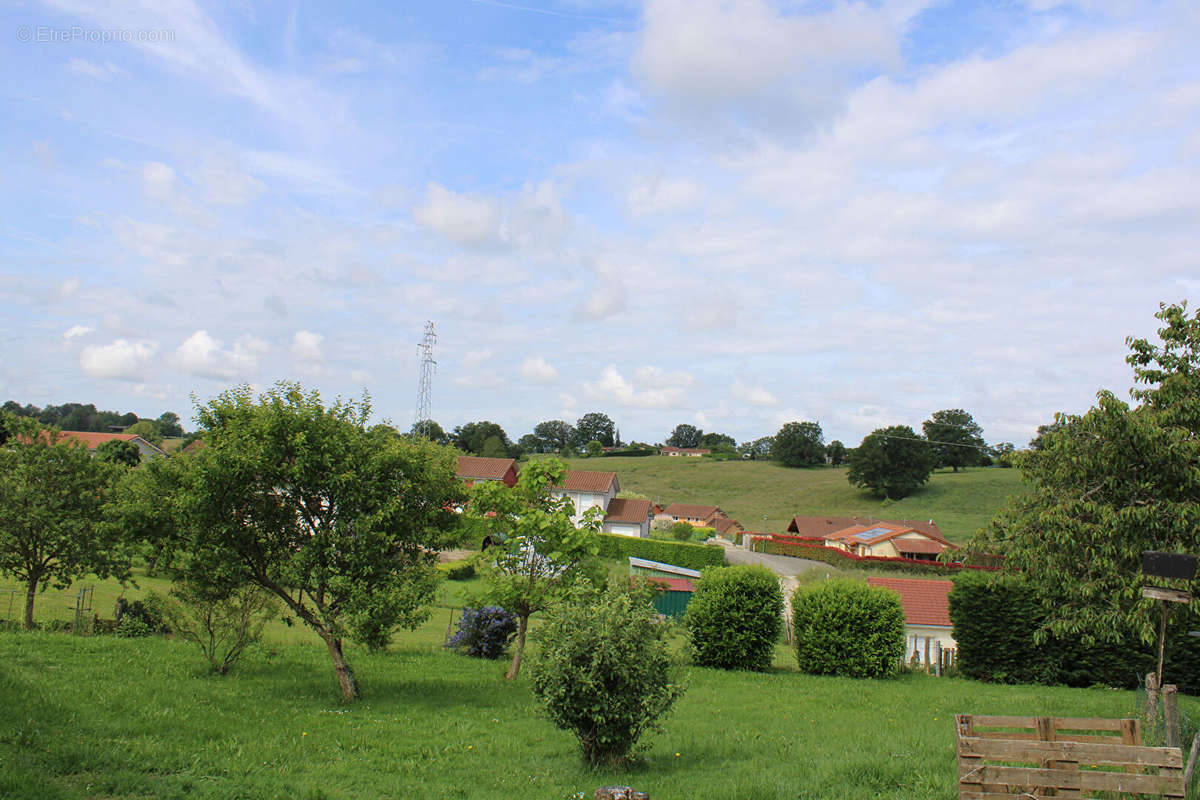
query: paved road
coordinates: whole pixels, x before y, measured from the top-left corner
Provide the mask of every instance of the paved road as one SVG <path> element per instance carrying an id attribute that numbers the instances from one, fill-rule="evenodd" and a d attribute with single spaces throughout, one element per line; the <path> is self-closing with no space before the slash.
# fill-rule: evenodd
<path id="1" fill-rule="evenodd" d="M 757 553 L 735 546 L 726 541 L 718 539 L 718 543 L 725 547 L 727 562 L 731 564 L 759 564 L 764 566 L 784 578 L 792 578 L 813 568 L 824 568 L 831 572 L 836 571 L 826 563 L 819 561 L 785 556 Z"/>

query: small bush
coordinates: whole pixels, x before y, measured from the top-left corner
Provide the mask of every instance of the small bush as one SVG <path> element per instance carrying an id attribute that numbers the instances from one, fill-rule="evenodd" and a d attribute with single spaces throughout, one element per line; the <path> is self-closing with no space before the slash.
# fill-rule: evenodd
<path id="1" fill-rule="evenodd" d="M 127 638 L 137 638 L 149 636 L 154 633 L 153 629 L 140 617 L 131 615 L 125 615 L 116 626 L 115 633 L 118 637 Z"/>
<path id="2" fill-rule="evenodd" d="M 712 538 L 716 535 L 715 529 L 711 527 L 695 527 L 692 532 L 691 537 L 691 541 L 702 543 Z"/>
<path id="3" fill-rule="evenodd" d="M 460 619 L 456 624 L 458 629 L 444 645 L 444 647 L 459 650 L 472 657 L 495 659 L 502 657 L 517 631 L 517 616 L 498 606 L 487 606 L 480 608 L 464 608 Z"/>
<path id="4" fill-rule="evenodd" d="M 694 528 L 690 523 L 681 521 L 674 523 L 671 529 L 672 534 L 674 539 L 678 541 L 687 541 L 691 539 Z"/>
<path id="5" fill-rule="evenodd" d="M 447 580 L 458 581 L 465 581 L 474 578 L 476 574 L 475 565 L 469 560 L 463 560 L 442 564 L 439 568 L 445 573 Z"/>
<path id="6" fill-rule="evenodd" d="M 848 580 L 833 580 L 798 588 L 792 598 L 794 638 L 799 669 L 812 674 L 878 678 L 894 673 L 905 648 L 904 615 L 898 596 L 891 591 Z"/>
<path id="7" fill-rule="evenodd" d="M 171 591 L 169 598 L 151 594 L 161 604 L 169 624 L 180 638 L 199 646 L 213 673 L 225 674 L 249 648 L 260 641 L 264 625 L 279 612 L 274 597 L 265 590 L 252 585 L 212 587 L 182 580 Z"/>
<path id="8" fill-rule="evenodd" d="M 593 767 L 614 765 L 627 760 L 643 735 L 658 728 L 658 722 L 684 690 L 678 667 L 672 663 L 667 637 L 669 626 L 656 622 L 649 593 L 612 585 L 602 593 L 580 586 L 563 605 L 551 612 L 536 638 L 540 645 L 530 667 L 533 690 L 555 725 L 576 735 L 584 758 Z"/>
<path id="9" fill-rule="evenodd" d="M 171 632 L 171 628 L 165 620 L 161 597 L 151 591 L 144 600 L 128 601 L 123 598 L 118 598 L 116 617 L 118 634 L 129 619 L 136 619 L 145 626 L 148 632 L 135 635 L 146 635 Z M 138 626 L 132 626 L 128 630 L 138 630 Z"/>
<path id="10" fill-rule="evenodd" d="M 701 666 L 762 671 L 771 665 L 775 645 L 782 627 L 783 598 L 777 577 L 765 567 L 741 565 L 709 569 L 703 572 L 684 617 L 690 635 L 694 663 Z"/>

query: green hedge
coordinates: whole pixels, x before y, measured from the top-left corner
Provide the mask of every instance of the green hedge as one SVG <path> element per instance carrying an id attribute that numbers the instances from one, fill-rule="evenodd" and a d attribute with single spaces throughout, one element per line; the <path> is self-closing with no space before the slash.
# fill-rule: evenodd
<path id="1" fill-rule="evenodd" d="M 724 550 L 721 546 L 686 543 L 641 538 L 611 534 L 600 534 L 600 557 L 621 559 L 632 556 L 696 570 L 701 570 L 708 567 L 725 565 Z"/>
<path id="2" fill-rule="evenodd" d="M 958 666 L 963 674 L 976 679 L 1006 683 L 1064 684 L 1070 686 L 1102 685 L 1133 688 L 1146 673 L 1156 669 L 1157 648 L 1127 633 L 1115 641 L 1084 646 L 1079 637 L 1048 637 L 1038 645 L 1033 639 L 1047 616 L 1034 586 L 1014 576 L 971 574 L 958 576 L 949 597 L 953 634 L 958 646 Z M 1169 630 L 1164 671 L 1168 682 L 1191 694 L 1200 691 L 1200 640 L 1186 635 L 1187 623 Z"/>
<path id="3" fill-rule="evenodd" d="M 885 570 L 920 575 L 958 575 L 963 573 L 963 568 L 932 561 L 928 565 L 908 563 L 883 559 L 873 560 L 851 558 L 842 551 L 828 547 L 809 547 L 781 542 L 761 541 L 755 543 L 754 551 L 772 554 L 804 558 L 829 564 L 841 569 Z"/>
<path id="4" fill-rule="evenodd" d="M 858 678 L 879 678 L 894 674 L 905 649 L 905 620 L 899 597 L 888 589 L 872 587 L 858 581 L 838 579 L 800 587 L 792 594 L 793 630 L 798 667 L 803 672 L 820 675 L 834 675 Z"/>
<path id="5" fill-rule="evenodd" d="M 771 667 L 776 641 L 782 628 L 783 597 L 777 576 L 765 567 L 758 565 L 737 565 L 706 570 L 698 582 L 684 617 L 693 651 L 693 663 L 699 666 L 764 671 Z"/>

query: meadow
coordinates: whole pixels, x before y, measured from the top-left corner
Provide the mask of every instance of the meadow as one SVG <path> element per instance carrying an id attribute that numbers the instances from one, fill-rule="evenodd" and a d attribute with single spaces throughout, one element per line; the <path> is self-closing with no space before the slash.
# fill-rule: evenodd
<path id="1" fill-rule="evenodd" d="M 749 530 L 783 532 L 794 515 L 871 516 L 892 519 L 933 519 L 949 540 L 962 544 L 989 521 L 1008 496 L 1024 491 L 1019 469 L 973 468 L 959 471 L 937 470 L 923 489 L 899 501 L 884 500 L 849 484 L 845 467 L 789 468 L 775 462 L 651 456 L 636 458 L 623 457 L 567 459 L 572 469 L 616 471 L 622 491 L 640 494 L 664 505 L 675 502 L 717 505 Z"/>

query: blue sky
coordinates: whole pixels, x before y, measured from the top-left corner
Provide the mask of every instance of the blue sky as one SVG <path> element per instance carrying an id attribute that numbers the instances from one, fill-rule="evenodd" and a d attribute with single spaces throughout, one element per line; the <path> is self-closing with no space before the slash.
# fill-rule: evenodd
<path id="1" fill-rule="evenodd" d="M 660 441 L 681 421 L 749 440 L 794 419 L 820 421 L 827 437 L 853 444 L 881 425 L 918 425 L 935 410 L 961 406 L 974 414 L 989 441 L 1026 442 L 1057 411 L 1083 411 L 1099 389 L 1128 390 L 1125 336 L 1153 334 L 1158 302 L 1194 299 L 1200 286 L 1200 60 L 1194 55 L 1200 13 L 1192 2 L 949 2 L 587 1 L 206 5 L 59 1 L 0 5 L 0 114 L 0 398 L 43 404 L 77 401 L 145 414 L 179 412 L 233 384 L 295 379 L 330 396 L 371 391 L 378 416 L 411 424 L 417 383 L 416 346 L 426 319 L 439 329 L 433 415 L 446 427 L 486 417 L 518 437 L 539 421 L 605 411 L 628 439 Z"/>

